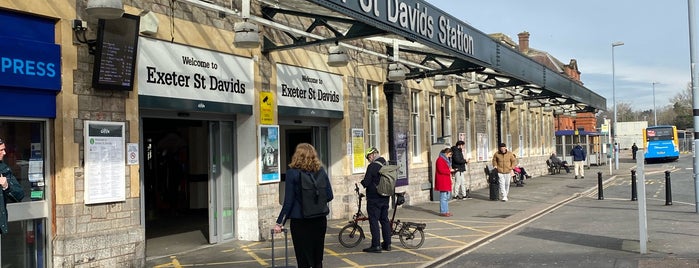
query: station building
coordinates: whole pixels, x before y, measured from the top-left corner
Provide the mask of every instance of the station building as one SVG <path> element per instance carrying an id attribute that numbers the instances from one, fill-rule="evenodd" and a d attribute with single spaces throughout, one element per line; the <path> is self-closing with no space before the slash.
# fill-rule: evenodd
<path id="1" fill-rule="evenodd" d="M 9 232 L 1 237 L 0 260 L 3 266 L 32 267 L 143 267 L 149 240 L 186 233 L 202 237 L 209 245 L 234 240 L 266 241 L 283 201 L 285 167 L 299 142 L 313 143 L 331 177 L 335 198 L 331 203 L 330 219 L 348 219 L 355 208 L 354 184 L 361 180 L 366 166 L 364 149 L 375 145 L 386 159 L 401 166 L 398 185 L 406 193 L 408 204 L 430 202 L 435 151 L 464 139 L 473 189 L 487 187 L 483 170 L 502 141 L 534 175 L 546 172 L 545 161 L 555 148 L 555 112 L 595 112 L 606 107 L 606 100 L 566 73 L 536 61 L 514 47 L 485 34 L 449 14 L 419 0 L 388 1 L 296 0 L 281 1 L 117 0 L 0 0 L 0 22 L 10 26 L 0 29 L 0 135 L 7 147 L 5 161 L 26 191 L 23 202 L 8 204 Z M 123 8 L 123 15 L 112 12 Z"/>

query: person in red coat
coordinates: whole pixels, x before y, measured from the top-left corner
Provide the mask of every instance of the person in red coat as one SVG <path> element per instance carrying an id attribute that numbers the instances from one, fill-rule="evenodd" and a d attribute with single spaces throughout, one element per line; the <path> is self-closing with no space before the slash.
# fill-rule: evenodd
<path id="1" fill-rule="evenodd" d="M 451 199 L 451 195 L 452 185 L 451 175 L 455 170 L 451 168 L 451 160 L 452 152 L 451 148 L 446 148 L 441 151 L 439 156 L 436 161 L 435 176 L 435 190 L 440 192 L 440 211 L 439 215 L 445 217 L 449 217 L 453 215 L 449 212 L 448 203 Z"/>

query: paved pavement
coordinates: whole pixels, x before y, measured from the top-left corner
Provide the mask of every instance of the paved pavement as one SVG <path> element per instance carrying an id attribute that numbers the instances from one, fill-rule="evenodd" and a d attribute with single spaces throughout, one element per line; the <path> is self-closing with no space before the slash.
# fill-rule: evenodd
<path id="1" fill-rule="evenodd" d="M 512 187 L 508 202 L 489 201 L 487 188 L 473 192 L 472 199 L 450 202 L 450 210 L 455 216 L 446 218 L 437 216 L 438 202 L 431 202 L 415 206 L 403 206 L 398 209 L 397 218 L 403 221 L 422 222 L 427 224 L 425 231 L 426 241 L 420 249 L 407 249 L 402 247 L 397 237 L 393 238 L 393 251 L 378 254 L 361 252 L 370 242 L 368 223 L 362 224 L 368 238 L 355 248 L 345 248 L 337 242 L 337 234 L 346 221 L 331 220 L 327 234 L 324 266 L 332 267 L 577 267 L 699 267 L 699 214 L 695 213 L 694 199 L 682 201 L 676 199 L 672 206 L 665 206 L 664 195 L 649 195 L 647 199 L 648 245 L 646 254 L 640 254 L 638 202 L 630 201 L 630 169 L 636 165 L 629 159 L 621 161 L 617 177 L 609 175 L 609 166 L 592 167 L 586 171 L 585 179 L 574 180 L 572 174 L 545 175 L 527 180 L 525 187 Z M 168 256 L 150 257 L 147 261 L 148 267 L 272 267 L 271 242 L 233 241 L 211 246 L 204 246 Z M 598 200 L 597 185 L 597 172 L 603 172 L 604 200 Z M 665 165 L 646 166 L 646 174 L 658 174 L 673 167 Z M 283 250 L 278 249 L 283 237 L 277 236 L 276 266 L 284 265 Z M 649 179 L 646 184 L 652 183 L 659 193 L 665 183 L 659 179 Z M 290 266 L 296 266 L 289 239 Z"/>

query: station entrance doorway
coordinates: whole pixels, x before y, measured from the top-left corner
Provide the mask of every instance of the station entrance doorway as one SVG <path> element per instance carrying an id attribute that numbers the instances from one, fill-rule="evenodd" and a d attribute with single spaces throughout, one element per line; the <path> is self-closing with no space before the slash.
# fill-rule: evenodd
<path id="1" fill-rule="evenodd" d="M 233 211 L 234 190 L 233 183 L 233 151 L 234 128 L 233 122 L 227 121 L 199 120 L 172 118 L 151 118 L 143 117 L 142 121 L 142 141 L 143 211 L 147 243 L 157 241 L 162 244 L 170 246 L 181 243 L 189 247 L 205 244 L 214 244 L 233 237 L 234 216 Z"/>

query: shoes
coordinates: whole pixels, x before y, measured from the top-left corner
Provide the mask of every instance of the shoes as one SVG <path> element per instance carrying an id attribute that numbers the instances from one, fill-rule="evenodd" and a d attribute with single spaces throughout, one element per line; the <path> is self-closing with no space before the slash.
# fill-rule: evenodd
<path id="1" fill-rule="evenodd" d="M 576 177 L 575 175 L 574 179 L 578 179 L 577 175 Z"/>
<path id="2" fill-rule="evenodd" d="M 528 179 L 531 179 L 533 177 L 530 175 L 526 175 L 527 180 Z"/>
<path id="3" fill-rule="evenodd" d="M 382 250 L 387 251 L 391 251 L 391 245 L 386 245 L 385 243 L 381 243 L 381 246 Z"/>
<path id="4" fill-rule="evenodd" d="M 382 249 L 381 247 L 377 246 L 375 247 L 371 247 L 363 249 L 364 252 L 375 253 L 381 253 Z"/>
<path id="5" fill-rule="evenodd" d="M 445 212 L 447 213 L 440 213 L 439 215 L 443 217 L 451 217 L 453 214 L 449 212 Z"/>
<path id="6" fill-rule="evenodd" d="M 506 197 L 502 198 L 501 199 L 502 202 L 507 202 L 508 200 L 508 198 Z"/>
<path id="7" fill-rule="evenodd" d="M 584 176 L 581 176 L 581 179 L 584 179 Z"/>

